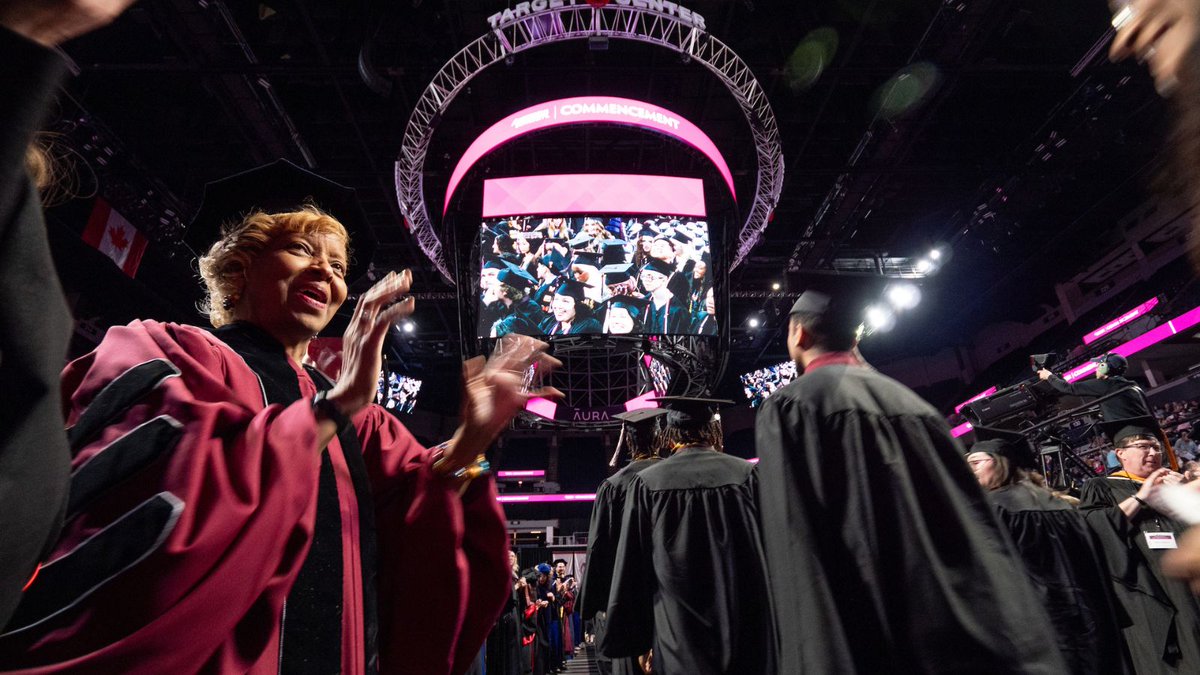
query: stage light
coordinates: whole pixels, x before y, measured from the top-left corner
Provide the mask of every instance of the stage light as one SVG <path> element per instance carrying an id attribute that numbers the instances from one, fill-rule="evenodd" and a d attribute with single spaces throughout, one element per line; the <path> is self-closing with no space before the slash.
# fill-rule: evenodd
<path id="1" fill-rule="evenodd" d="M 866 309 L 866 321 L 868 326 L 872 331 L 881 332 L 885 332 L 891 329 L 895 324 L 895 315 L 883 306 L 873 305 Z"/>
<path id="2" fill-rule="evenodd" d="M 782 285 L 778 282 L 774 282 L 773 284 L 772 282 L 771 288 L 773 291 L 777 291 L 781 290 Z"/>
<path id="3" fill-rule="evenodd" d="M 750 317 L 747 322 L 748 326 L 752 329 L 757 329 L 761 323 L 758 317 Z"/>
<path id="4" fill-rule="evenodd" d="M 925 259 L 921 259 L 916 264 L 915 268 L 917 273 L 922 274 L 927 274 L 931 272 L 934 266 L 931 260 Z"/>
<path id="5" fill-rule="evenodd" d="M 940 259 L 942 254 L 940 249 L 935 248 L 931 250 L 928 256 L 931 260 L 936 261 Z"/>
<path id="6" fill-rule="evenodd" d="M 402 325 L 402 330 L 406 333 L 413 333 L 415 330 L 415 323 L 411 321 L 405 321 Z"/>
<path id="7" fill-rule="evenodd" d="M 916 307 L 919 303 L 921 299 L 921 292 L 919 288 L 912 284 L 897 284 L 888 288 L 887 293 L 887 299 L 897 310 L 908 310 Z"/>

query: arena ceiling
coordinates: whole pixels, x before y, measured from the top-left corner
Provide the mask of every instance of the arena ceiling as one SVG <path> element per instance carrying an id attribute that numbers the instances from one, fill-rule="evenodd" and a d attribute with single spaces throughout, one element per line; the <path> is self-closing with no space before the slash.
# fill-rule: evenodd
<path id="1" fill-rule="evenodd" d="M 865 349 L 876 362 L 927 353 L 968 340 L 989 322 L 1030 317 L 1054 298 L 1053 285 L 1097 259 L 1116 220 L 1148 195 L 1162 162 L 1165 108 L 1138 67 L 1106 63 L 1106 5 L 1094 0 L 739 0 L 695 0 L 684 4 L 705 16 L 708 29 L 747 61 L 773 103 L 787 166 L 782 199 L 763 241 L 730 277 L 731 375 L 784 359 L 780 314 L 788 305 L 789 269 L 822 267 L 841 255 L 916 255 L 942 245 L 950 260 L 925 284 L 923 305 Z M 401 222 L 392 170 L 412 105 L 433 75 L 458 49 L 488 30 L 487 17 L 508 5 L 499 1 L 406 0 L 399 2 L 144 0 L 109 28 L 65 46 L 79 73 L 67 86 L 54 125 L 71 144 L 87 137 L 112 152 L 102 166 L 87 158 L 115 198 L 142 203 L 146 214 L 130 216 L 154 240 L 141 280 L 158 304 L 185 313 L 195 293 L 178 229 L 198 206 L 204 182 L 283 156 L 358 189 L 380 244 L 376 267 L 415 269 L 420 296 L 414 337 L 397 340 L 399 358 L 433 373 L 460 358 L 458 294 L 430 267 Z M 587 94 L 625 96 L 663 105 L 688 117 L 717 141 L 733 169 L 739 195 L 753 195 L 755 150 L 744 118 L 725 88 L 704 68 L 661 48 L 613 41 L 601 52 L 580 41 L 531 50 L 480 74 L 441 119 L 427 162 L 428 201 L 436 204 L 455 161 L 477 134 L 504 115 L 542 100 Z M 458 191 L 478 193 L 482 177 L 555 172 L 633 171 L 708 176 L 706 159 L 666 138 L 626 129 L 586 127 L 532 135 L 489 156 Z M 752 331 L 745 321 L 756 314 L 766 326 Z M 742 220 L 726 212 L 727 227 L 738 229 Z"/>

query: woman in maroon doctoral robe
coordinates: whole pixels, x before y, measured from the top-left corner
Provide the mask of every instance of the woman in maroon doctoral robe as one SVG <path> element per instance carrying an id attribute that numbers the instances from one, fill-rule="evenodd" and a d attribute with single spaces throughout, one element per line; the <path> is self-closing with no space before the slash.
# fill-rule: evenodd
<path id="1" fill-rule="evenodd" d="M 471 479 L 482 468 L 477 459 L 525 400 L 519 373 L 544 356 L 537 341 L 515 338 L 488 364 L 468 363 L 463 423 L 449 441 L 434 449 L 423 448 L 397 419 L 373 403 L 387 329 L 413 310 L 409 273 L 389 274 L 361 297 L 344 336 L 343 366 L 336 383 L 301 363 L 310 339 L 328 324 L 347 296 L 349 237 L 341 221 L 302 201 L 341 188 L 289 164 L 275 163 L 235 178 L 248 184 L 288 186 L 230 211 L 240 218 L 201 259 L 215 331 L 142 320 L 111 329 L 96 350 L 67 366 L 62 383 L 74 472 L 63 534 L 0 637 L 0 668 L 46 672 L 186 673 L 191 672 L 462 673 L 471 664 L 509 592 L 505 524 L 490 477 Z M 279 198 L 293 205 L 276 211 Z"/>

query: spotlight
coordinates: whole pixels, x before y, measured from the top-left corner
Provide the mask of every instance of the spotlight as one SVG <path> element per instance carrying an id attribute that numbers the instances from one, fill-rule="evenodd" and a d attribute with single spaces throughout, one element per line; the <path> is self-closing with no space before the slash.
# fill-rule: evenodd
<path id="1" fill-rule="evenodd" d="M 771 288 L 773 291 L 777 291 L 781 290 L 781 285 L 779 282 L 776 282 L 772 283 Z"/>
<path id="2" fill-rule="evenodd" d="M 933 270 L 933 263 L 927 259 L 921 259 L 916 264 L 915 268 L 917 273 L 922 274 L 927 274 Z"/>
<path id="3" fill-rule="evenodd" d="M 942 254 L 940 249 L 935 248 L 931 250 L 928 256 L 930 260 L 936 261 L 940 259 Z"/>
<path id="4" fill-rule="evenodd" d="M 911 309 L 917 306 L 921 299 L 921 293 L 919 288 L 912 284 L 897 284 L 888 288 L 887 293 L 887 299 L 897 310 L 906 310 Z"/>
<path id="5" fill-rule="evenodd" d="M 756 317 L 750 317 L 748 320 L 748 326 L 752 329 L 757 329 L 760 325 L 760 320 Z"/>
<path id="6" fill-rule="evenodd" d="M 402 330 L 406 333 L 413 333 L 415 330 L 415 323 L 411 321 L 405 321 L 402 325 Z"/>
<path id="7" fill-rule="evenodd" d="M 873 305 L 866 309 L 866 321 L 869 328 L 874 332 L 878 331 L 881 332 L 890 330 L 895 325 L 895 317 L 893 313 L 884 307 Z"/>

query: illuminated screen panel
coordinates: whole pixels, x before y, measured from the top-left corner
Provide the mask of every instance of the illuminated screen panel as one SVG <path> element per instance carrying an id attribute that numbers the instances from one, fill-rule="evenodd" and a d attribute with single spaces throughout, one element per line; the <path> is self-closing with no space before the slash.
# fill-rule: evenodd
<path id="1" fill-rule="evenodd" d="M 729 166 L 711 138 L 690 121 L 667 109 L 645 102 L 616 97 L 586 96 L 548 101 L 516 112 L 498 121 L 476 138 L 458 161 L 449 179 L 444 202 L 445 214 L 457 187 L 474 164 L 496 148 L 518 137 L 544 129 L 563 125 L 604 123 L 639 127 L 670 136 L 694 148 L 706 156 L 718 170 L 731 196 L 736 200 L 736 193 Z"/>
<path id="2" fill-rule="evenodd" d="M 650 355 L 645 355 L 643 359 L 649 373 L 654 392 L 660 396 L 667 395 L 672 378 L 670 369 L 660 360 Z"/>
<path id="3" fill-rule="evenodd" d="M 1158 303 L 1158 298 L 1153 298 L 1123 314 L 1119 317 L 1095 330 L 1090 332 L 1084 336 L 1083 341 L 1085 345 L 1100 339 L 1151 311 Z"/>
<path id="4" fill-rule="evenodd" d="M 485 219 L 480 231 L 482 257 L 480 264 L 477 335 L 482 338 L 501 337 L 510 333 L 550 337 L 585 334 L 615 334 L 660 335 L 668 334 L 717 335 L 717 323 L 710 270 L 711 254 L 707 222 L 701 218 L 673 215 L 598 214 L 568 217 L 516 217 Z"/>
<path id="5" fill-rule="evenodd" d="M 395 413 L 413 413 L 422 384 L 421 380 L 391 372 L 385 370 L 381 373 L 376 400 L 378 404 Z"/>
<path id="6" fill-rule="evenodd" d="M 701 179 L 662 176 L 619 174 L 565 174 L 561 175 L 529 176 L 485 180 L 482 217 L 491 218 L 535 213 L 548 214 L 588 213 L 665 214 L 702 218 L 706 215 L 703 184 Z"/>
<path id="7" fill-rule="evenodd" d="M 796 365 L 792 360 L 761 369 L 739 376 L 745 393 L 752 407 L 757 407 L 771 395 L 780 388 L 787 385 L 797 377 Z"/>

